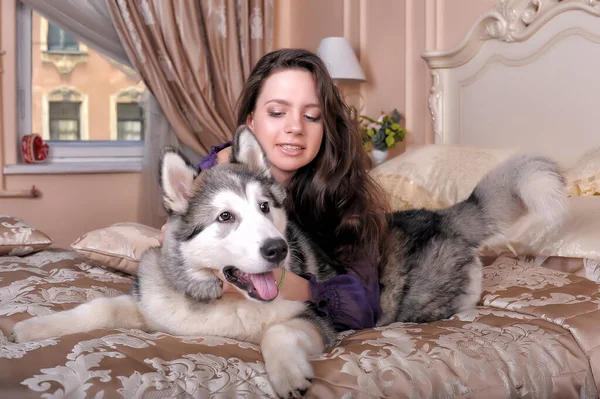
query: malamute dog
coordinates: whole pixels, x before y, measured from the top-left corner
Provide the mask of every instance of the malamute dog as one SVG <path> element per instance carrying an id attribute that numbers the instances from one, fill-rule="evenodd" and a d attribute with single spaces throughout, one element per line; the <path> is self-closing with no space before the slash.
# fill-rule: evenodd
<path id="1" fill-rule="evenodd" d="M 104 328 L 135 328 L 181 335 L 218 335 L 260 344 L 267 373 L 275 391 L 282 397 L 300 397 L 310 386 L 313 374 L 309 359 L 335 342 L 335 332 L 330 322 L 318 314 L 309 303 L 294 302 L 280 299 L 272 269 L 282 266 L 298 274 L 310 272 L 322 281 L 346 272 L 343 265 L 328 257 L 287 217 L 283 206 L 287 191 L 271 177 L 265 154 L 251 131 L 243 126 L 235 134 L 230 164 L 220 164 L 200 173 L 174 150 L 164 150 L 160 166 L 160 178 L 164 204 L 170 215 L 162 247 L 148 249 L 140 260 L 137 279 L 130 294 L 112 298 L 99 298 L 67 311 L 28 319 L 15 325 L 11 339 L 19 342 L 35 340 Z M 482 271 L 477 251 L 486 240 L 503 232 L 524 214 L 532 213 L 553 224 L 564 217 L 566 208 L 563 181 L 552 161 L 538 156 L 522 155 L 513 157 L 489 173 L 477 186 L 467 200 L 441 211 L 415 210 L 390 214 L 391 235 L 380 268 L 382 317 L 379 326 L 397 321 L 426 322 L 449 317 L 460 311 L 474 307 L 480 299 Z M 244 299 L 224 294 L 218 272 L 245 295 Z"/>

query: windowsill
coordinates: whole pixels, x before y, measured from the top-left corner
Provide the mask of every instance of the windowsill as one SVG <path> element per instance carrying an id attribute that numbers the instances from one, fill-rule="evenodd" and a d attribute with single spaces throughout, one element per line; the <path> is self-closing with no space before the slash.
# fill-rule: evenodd
<path id="1" fill-rule="evenodd" d="M 142 161 L 132 162 L 72 162 L 50 163 L 28 164 L 5 165 L 3 171 L 4 175 L 46 174 L 71 174 L 108 173 L 138 173 L 142 171 Z"/>
<path id="2" fill-rule="evenodd" d="M 47 54 L 68 55 L 66 56 L 77 56 L 88 55 L 88 52 L 86 52 L 78 50 L 60 50 L 56 49 L 58 50 L 43 50 L 44 53 Z"/>

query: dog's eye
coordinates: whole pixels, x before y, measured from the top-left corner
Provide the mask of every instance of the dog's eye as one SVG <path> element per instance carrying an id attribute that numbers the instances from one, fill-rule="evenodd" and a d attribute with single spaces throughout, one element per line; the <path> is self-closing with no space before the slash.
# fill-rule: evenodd
<path id="1" fill-rule="evenodd" d="M 270 210 L 268 202 L 264 202 L 260 204 L 260 208 L 263 213 L 265 213 L 265 214 L 270 212 Z"/>
<path id="2" fill-rule="evenodd" d="M 220 214 L 218 220 L 221 222 L 225 222 L 231 220 L 233 216 L 230 212 L 225 211 Z"/>

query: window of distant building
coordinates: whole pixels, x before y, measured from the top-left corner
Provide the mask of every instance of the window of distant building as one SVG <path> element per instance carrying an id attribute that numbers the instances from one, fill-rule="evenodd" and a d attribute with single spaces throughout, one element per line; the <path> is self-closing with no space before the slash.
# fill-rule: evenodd
<path id="1" fill-rule="evenodd" d="M 117 140 L 141 140 L 143 136 L 143 111 L 138 102 L 133 102 L 129 103 L 117 103 Z"/>
<path id="2" fill-rule="evenodd" d="M 80 140 L 80 114 L 81 102 L 53 101 L 49 103 L 49 130 L 50 140 Z"/>
<path id="3" fill-rule="evenodd" d="M 48 23 L 47 38 L 47 50 L 53 52 L 79 52 L 79 44 L 72 35 L 66 32 L 52 23 Z"/>
<path id="4" fill-rule="evenodd" d="M 39 49 L 41 56 L 41 60 L 43 64 L 53 64 L 61 74 L 66 76 L 72 73 L 75 68 L 79 65 L 85 65 L 89 59 L 89 54 L 87 46 L 79 42 L 69 33 L 58 26 L 53 24 L 36 13 L 34 18 L 28 18 L 32 23 L 35 18 L 36 24 L 32 26 L 32 30 L 39 31 L 35 36 L 39 37 L 39 41 L 32 42 L 32 49 Z"/>
<path id="5" fill-rule="evenodd" d="M 45 97 L 42 104 L 44 121 L 43 125 L 43 137 L 48 140 L 72 141 L 89 139 L 87 117 L 87 96 L 70 87 L 62 87 L 51 90 Z"/>
<path id="6" fill-rule="evenodd" d="M 143 140 L 144 124 L 144 111 L 141 105 L 141 99 L 143 91 L 142 87 L 132 86 L 121 90 L 110 98 L 111 131 L 110 134 L 112 140 L 119 140 L 136 141 Z"/>

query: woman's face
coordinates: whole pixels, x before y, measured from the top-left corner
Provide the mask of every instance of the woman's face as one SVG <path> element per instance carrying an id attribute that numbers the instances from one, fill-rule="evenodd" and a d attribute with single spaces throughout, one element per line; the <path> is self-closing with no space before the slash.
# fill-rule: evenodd
<path id="1" fill-rule="evenodd" d="M 257 99 L 255 109 L 247 119 L 247 124 L 254 133 L 264 150 L 271 167 L 272 175 L 279 183 L 287 185 L 297 170 L 311 162 L 316 156 L 320 148 L 323 136 L 323 124 L 321 110 L 315 82 L 310 72 L 300 69 L 289 69 L 275 72 L 267 78 Z"/>

